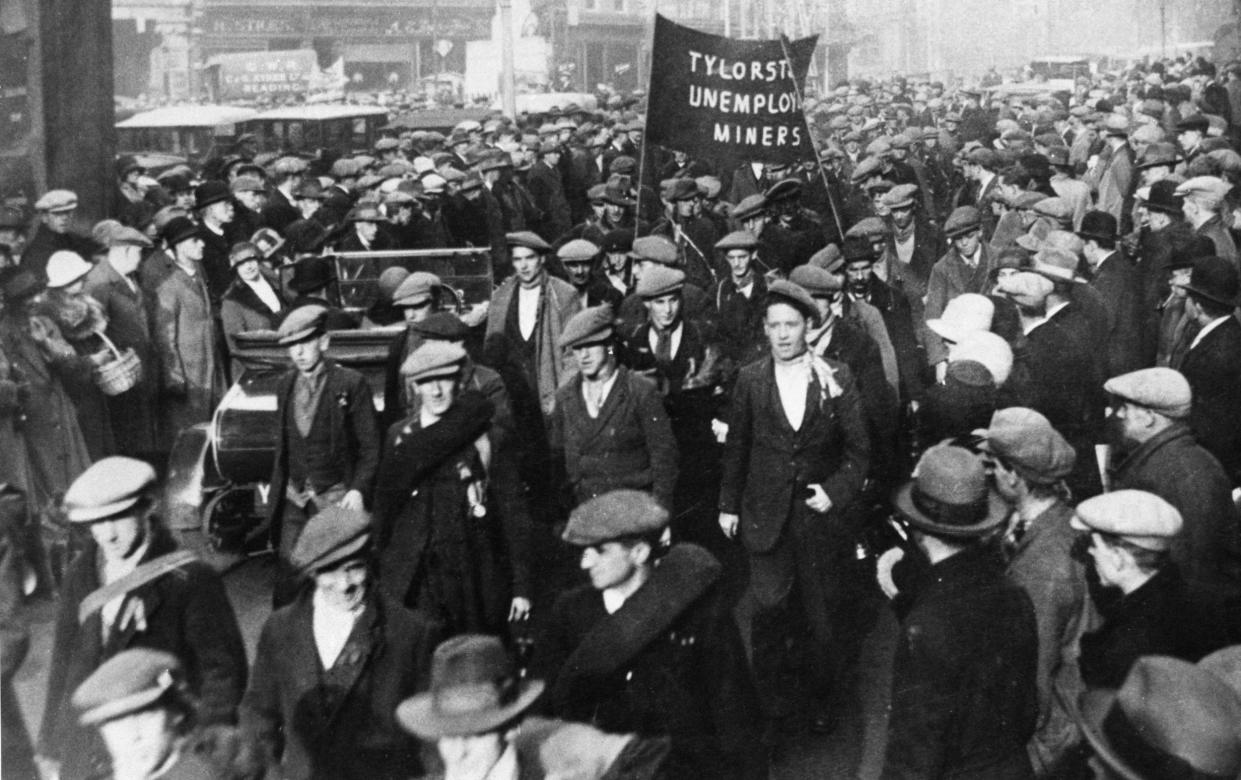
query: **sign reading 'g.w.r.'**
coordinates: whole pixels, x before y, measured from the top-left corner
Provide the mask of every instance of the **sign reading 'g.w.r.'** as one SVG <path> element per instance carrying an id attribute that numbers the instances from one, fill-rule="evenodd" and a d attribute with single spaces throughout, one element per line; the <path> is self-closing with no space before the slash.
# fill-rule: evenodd
<path id="1" fill-rule="evenodd" d="M 645 137 L 651 142 L 713 160 L 792 161 L 815 157 L 799 96 L 817 40 L 817 36 L 792 42 L 777 40 L 733 40 L 684 27 L 657 15 L 653 48 L 651 86 Z"/>

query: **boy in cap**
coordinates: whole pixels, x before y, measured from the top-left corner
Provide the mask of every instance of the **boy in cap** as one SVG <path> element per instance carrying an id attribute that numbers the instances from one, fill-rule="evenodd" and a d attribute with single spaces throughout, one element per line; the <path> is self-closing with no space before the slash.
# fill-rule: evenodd
<path id="1" fill-rule="evenodd" d="M 405 276 L 392 292 L 392 307 L 400 313 L 405 326 L 393 339 L 388 349 L 385 372 L 384 411 L 380 421 L 384 429 L 404 417 L 411 400 L 406 394 L 400 371 L 402 365 L 424 341 L 415 326 L 433 315 L 438 308 L 442 292 L 442 283 L 438 276 L 424 271 L 416 271 Z"/>
<path id="2" fill-rule="evenodd" d="M 215 312 L 203 270 L 203 240 L 198 226 L 188 217 L 174 217 L 164 228 L 163 237 L 174 262 L 156 290 L 155 336 L 159 349 L 164 427 L 161 433 L 166 447 L 186 427 L 210 420 L 225 390 L 224 362 L 215 337 Z"/>
<path id="3" fill-rule="evenodd" d="M 1104 384 L 1104 389 L 1111 397 L 1111 416 L 1108 429 L 1112 452 L 1112 484 L 1113 488 L 1144 490 L 1159 496 L 1177 508 L 1184 522 L 1184 531 L 1172 542 L 1170 553 L 1196 598 L 1207 597 L 1225 604 L 1241 597 L 1241 521 L 1232 497 L 1232 484 L 1218 461 L 1196 440 L 1189 423 L 1193 400 L 1190 385 L 1183 375 L 1169 368 L 1155 367 L 1113 377 Z"/>
<path id="4" fill-rule="evenodd" d="M 1004 501 L 988 484 L 982 461 L 967 449 L 942 444 L 928 450 L 918 464 L 915 478 L 897 490 L 892 499 L 913 545 L 910 554 L 922 559 L 905 578 L 897 571 L 900 590 L 894 605 L 901 620 L 901 633 L 895 653 L 884 777 L 947 777 L 1014 778 L 1031 776 L 1026 744 L 1034 733 L 1038 714 L 1037 671 L 1038 635 L 1034 610 L 1026 592 L 1005 577 L 1001 562 L 984 541 L 1002 527 L 1010 511 Z"/>
<path id="5" fill-rule="evenodd" d="M 556 254 L 570 282 L 577 292 L 583 309 L 607 303 L 613 310 L 618 309 L 624 297 L 622 293 L 610 284 L 599 277 L 598 261 L 603 251 L 598 245 L 586 239 L 572 239 L 558 248 Z"/>
<path id="6" fill-rule="evenodd" d="M 580 550 L 580 565 L 591 581 L 563 593 L 553 606 L 533 664 L 535 674 L 548 681 L 550 706 L 557 716 L 588 723 L 606 731 L 671 737 L 671 752 L 665 767 L 670 777 L 748 778 L 766 775 L 756 740 L 759 723 L 742 643 L 720 592 L 721 564 L 703 548 L 687 543 L 664 544 L 669 512 L 647 493 L 620 489 L 590 500 L 574 510 L 563 533 L 564 540 Z"/>
<path id="7" fill-rule="evenodd" d="M 326 308 L 308 304 L 292 310 L 278 328 L 277 344 L 286 349 L 293 366 L 281 376 L 276 388 L 276 439 L 273 463 L 269 519 L 276 535 L 281 568 L 273 592 L 273 603 L 277 608 L 293 601 L 298 583 L 291 555 L 303 528 L 312 516 L 332 505 L 361 512 L 369 501 L 379 457 L 379 437 L 371 388 L 365 378 L 356 371 L 336 364 L 326 355 L 330 340 L 325 328 Z"/>
<path id="8" fill-rule="evenodd" d="M 1030 595 L 1038 628 L 1038 727 L 1027 748 L 1037 776 L 1053 776 L 1071 757 L 1071 750 L 1079 740 L 1062 697 L 1074 697 L 1082 690 L 1077 663 L 1077 641 L 1092 617 L 1084 561 L 1072 553 L 1077 536 L 1069 525 L 1074 511 L 1064 500 L 1063 480 L 1071 473 L 1076 457 L 1074 450 L 1041 414 L 1030 409 L 1013 407 L 996 411 L 986 429 L 979 431 L 997 492 L 1011 505 L 1013 511 L 1002 541 L 1009 578 Z"/>
<path id="9" fill-rule="evenodd" d="M 1127 489 L 1099 495 L 1078 504 L 1071 526 L 1088 534 L 1084 542 L 1103 593 L 1094 595 L 1104 617 L 1102 624 L 1081 636 L 1079 664 L 1083 681 L 1088 688 L 1119 688 L 1136 660 L 1146 655 L 1166 655 L 1193 661 L 1221 646 L 1215 639 L 1214 627 L 1200 623 L 1194 602 L 1187 596 L 1179 568 L 1169 559 L 1172 540 L 1182 532 L 1183 519 L 1174 506 L 1150 492 Z"/>
<path id="10" fill-rule="evenodd" d="M 824 569 L 845 574 L 856 561 L 856 540 L 842 522 L 860 492 L 869 468 L 870 446 L 863 409 L 851 371 L 846 366 L 815 356 L 807 346 L 807 333 L 817 323 L 818 309 L 808 292 L 791 282 L 776 280 L 769 285 L 763 322 L 771 355 L 742 367 L 733 390 L 725 445 L 719 505 L 719 526 L 727 538 L 738 537 L 748 557 L 752 579 L 739 609 L 739 624 L 748 634 L 758 680 L 777 671 L 787 650 L 789 612 L 796 614 L 798 627 L 806 631 L 807 654 L 814 658 L 805 683 L 812 726 L 829 731 L 834 718 L 828 698 L 845 696 L 843 670 L 849 662 L 831 625 L 832 616 L 842 606 L 839 589 L 844 577 L 822 577 Z M 775 690 L 764 713 L 774 719 L 793 715 Z M 829 541 L 820 531 L 825 527 L 834 530 Z M 794 593 L 800 594 L 800 605 L 791 603 Z"/>
<path id="11" fill-rule="evenodd" d="M 246 655 L 236 618 L 219 576 L 191 553 L 180 549 L 157 516 L 156 471 L 143 461 L 113 456 L 97 462 L 81 474 L 65 494 L 64 507 L 68 522 L 88 529 L 93 544 L 73 562 L 63 586 L 49 668 L 45 714 L 37 752 L 42 761 L 58 764 L 61 778 L 87 778 L 104 769 L 102 746 L 95 735 L 74 722 L 69 696 L 101 663 L 126 649 L 147 648 L 173 654 L 184 663 L 188 688 L 198 701 L 195 717 L 203 725 L 232 723 L 247 677 Z"/>
<path id="12" fill-rule="evenodd" d="M 394 601 L 429 615 L 450 635 L 466 631 L 506 632 L 510 621 L 525 621 L 531 609 L 528 511 L 513 455 L 490 431 L 495 406 L 478 391 L 462 385 L 461 374 L 467 355 L 458 343 L 435 340 L 422 344 L 402 365 L 402 375 L 413 398 L 408 416 L 387 429 L 376 491 L 375 510 L 380 546 L 381 586 Z"/>
<path id="13" fill-rule="evenodd" d="M 992 266 L 989 247 L 982 242 L 982 231 L 978 210 L 965 205 L 954 210 L 945 223 L 943 233 L 951 247 L 935 264 L 931 270 L 926 292 L 924 318 L 928 321 L 941 317 L 949 301 L 964 293 L 984 293 L 988 282 Z M 932 366 L 941 362 L 947 357 L 938 340 L 930 339 L 927 344 L 928 361 Z"/>
<path id="14" fill-rule="evenodd" d="M 282 777 L 395 778 L 418 774 L 419 745 L 399 727 L 394 712 L 402 699 L 425 687 L 436 637 L 436 626 L 382 594 L 377 583 L 371 518 L 365 513 L 331 505 L 310 519 L 293 549 L 290 561 L 309 583 L 294 602 L 273 612 L 265 621 L 258 642 L 251 681 L 240 706 L 240 724 L 244 735 L 257 746 Z"/>

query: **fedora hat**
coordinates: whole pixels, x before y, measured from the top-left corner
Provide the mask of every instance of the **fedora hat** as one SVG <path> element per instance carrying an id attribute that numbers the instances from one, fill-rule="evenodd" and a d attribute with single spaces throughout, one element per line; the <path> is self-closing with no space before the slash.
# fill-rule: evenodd
<path id="1" fill-rule="evenodd" d="M 1099 759 L 1118 776 L 1127 780 L 1166 780 L 1189 777 L 1236 777 L 1241 771 L 1241 734 L 1235 725 L 1241 721 L 1241 700 L 1231 686 L 1217 674 L 1179 659 L 1161 656 L 1149 656 L 1137 659 L 1119 690 L 1094 690 L 1083 693 L 1069 711 Z"/>
<path id="2" fill-rule="evenodd" d="M 543 691 L 544 683 L 540 680 L 520 680 L 499 638 L 485 635 L 461 635 L 443 642 L 436 648 L 432 661 L 430 690 L 407 699 L 398 706 L 396 713 L 397 720 L 405 730 L 424 740 L 436 740 L 444 737 L 477 735 L 496 729 L 514 718 L 530 707 Z"/>
<path id="3" fill-rule="evenodd" d="M 1005 500 L 989 487 L 983 465 L 979 458 L 964 448 L 950 445 L 936 445 L 924 453 L 917 466 L 914 479 L 897 489 L 893 499 L 896 507 L 913 527 L 935 535 L 960 538 L 973 538 L 982 536 L 999 526 L 1008 516 L 1009 508 Z"/>

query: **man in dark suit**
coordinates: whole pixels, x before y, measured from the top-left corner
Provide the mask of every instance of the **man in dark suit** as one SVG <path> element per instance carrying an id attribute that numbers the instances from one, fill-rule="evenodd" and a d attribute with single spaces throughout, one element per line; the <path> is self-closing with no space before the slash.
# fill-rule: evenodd
<path id="1" fill-rule="evenodd" d="M 1182 209 L 1183 199 L 1173 194 L 1177 184 L 1169 179 L 1151 184 L 1148 197 L 1139 204 L 1147 215 L 1147 228 L 1140 232 L 1137 251 L 1137 265 L 1143 289 L 1142 302 L 1144 346 L 1143 356 L 1148 365 L 1157 355 L 1161 305 L 1169 296 L 1168 271 L 1173 255 L 1188 245 L 1193 237 L 1193 230 L 1183 218 Z M 1213 254 L 1215 245 L 1211 244 L 1197 257 Z"/>
<path id="2" fill-rule="evenodd" d="M 44 763 L 58 764 L 59 776 L 68 780 L 100 776 L 107 768 L 105 748 L 94 730 L 81 727 L 68 701 L 74 690 L 106 660 L 129 648 L 147 648 L 171 653 L 181 660 L 190 692 L 197 698 L 197 723 L 207 726 L 233 723 L 247 678 L 246 654 L 238 624 L 219 575 L 190 552 L 178 549 L 172 536 L 155 515 L 158 502 L 155 471 L 149 464 L 129 458 L 111 457 L 99 461 L 82 473 L 65 494 L 64 505 L 69 522 L 89 531 L 92 544 L 71 566 L 63 583 L 49 667 L 46 706 L 37 752 Z"/>
<path id="3" fill-rule="evenodd" d="M 899 489 L 892 498 L 914 547 L 896 568 L 894 607 L 902 623 L 892 671 L 892 702 L 883 778 L 969 778 L 977 780 L 1018 779 L 1033 777 L 1025 746 L 1035 731 L 1038 712 L 1037 672 L 1038 632 L 1034 609 L 1027 593 L 1004 575 L 1003 561 L 984 540 L 1008 518 L 1009 510 L 1003 498 L 990 487 L 980 457 L 961 447 L 940 445 L 927 450 L 917 467 L 916 478 Z"/>
<path id="4" fill-rule="evenodd" d="M 1234 486 L 1241 484 L 1241 349 L 1241 325 L 1235 317 L 1239 287 L 1237 268 L 1228 259 L 1213 256 L 1196 260 L 1189 283 L 1184 286 L 1188 294 L 1184 310 L 1200 327 L 1181 363 L 1180 370 L 1192 387 L 1193 401 L 1189 423 L 1199 442 L 1220 461 Z"/>
<path id="5" fill-rule="evenodd" d="M 1117 219 L 1109 213 L 1101 211 L 1091 211 L 1084 216 L 1077 234 L 1084 241 L 1083 254 L 1093 273 L 1090 285 L 1099 292 L 1107 312 L 1107 340 L 1105 345 L 1095 345 L 1106 349 L 1105 372 L 1107 376 L 1116 376 L 1142 367 L 1143 321 L 1141 309 L 1141 283 L 1134 265 L 1117 250 Z"/>
<path id="6" fill-rule="evenodd" d="M 264 624 L 258 643 L 253 674 L 239 710 L 243 735 L 262 750 L 264 759 L 286 777 L 312 777 L 396 779 L 419 773 L 419 743 L 399 727 L 395 717 L 396 707 L 404 698 L 426 688 L 436 632 L 433 624 L 383 595 L 375 585 L 370 518 L 363 512 L 329 506 L 310 520 L 292 552 L 292 562 L 314 586 L 304 588 L 295 602 L 274 612 Z"/>
<path id="7" fill-rule="evenodd" d="M 570 209 L 564 190 L 562 178 L 558 169 L 562 148 L 558 145 L 549 141 L 539 145 L 538 158 L 527 175 L 526 186 L 532 197 L 537 208 L 545 216 L 539 224 L 529 226 L 546 241 L 550 243 L 555 241 L 572 227 Z"/>
<path id="8" fill-rule="evenodd" d="M 807 695 L 813 726 L 824 731 L 833 727 L 828 698 L 844 694 L 837 668 L 846 660 L 838 650 L 831 615 L 841 607 L 822 571 L 845 570 L 855 557 L 855 547 L 824 542 L 821 530 L 835 524 L 857 497 L 869 468 L 870 443 L 858 390 L 849 368 L 808 353 L 807 332 L 817 320 L 817 307 L 804 288 L 780 279 L 769 285 L 764 326 L 772 354 L 741 369 L 733 390 L 722 468 L 719 524 L 727 537 L 739 537 L 749 560 L 751 579 L 739 609 L 739 622 L 748 638 L 760 690 L 766 689 L 765 714 L 774 720 L 794 715 L 776 680 L 786 662 L 791 611 L 806 628 L 809 669 L 799 691 Z M 793 592 L 800 594 L 800 605 L 789 604 Z"/>
<path id="9" fill-rule="evenodd" d="M 279 327 L 277 344 L 287 348 L 294 367 L 281 377 L 276 394 L 277 433 L 271 484 L 270 521 L 279 539 L 280 571 L 273 593 L 273 604 L 280 608 L 294 599 L 298 584 L 296 568 L 291 563 L 291 554 L 309 518 L 333 504 L 350 510 L 363 511 L 371 492 L 379 458 L 379 437 L 371 388 L 362 374 L 335 364 L 325 356 L 330 341 L 325 329 L 326 309 L 311 304 L 292 310 Z"/>
<path id="10" fill-rule="evenodd" d="M 870 242 L 863 238 L 853 237 L 844 242 L 841 266 L 847 280 L 847 303 L 853 304 L 866 303 L 878 310 L 891 343 L 898 369 L 902 408 L 912 401 L 920 401 L 923 395 L 925 354 L 918 340 L 916 327 L 925 327 L 920 323 L 915 324 L 911 306 L 906 294 L 903 281 L 899 279 L 882 280 L 875 272 L 877 256 Z"/>
<path id="11" fill-rule="evenodd" d="M 273 183 L 268 201 L 261 214 L 264 226 L 271 228 L 282 234 L 287 226 L 301 218 L 301 211 L 296 207 L 294 192 L 303 181 L 308 167 L 305 161 L 297 157 L 287 156 L 277 159 L 272 167 Z"/>
<path id="12" fill-rule="evenodd" d="M 535 674 L 548 680 L 551 706 L 556 715 L 616 733 L 635 731 L 641 735 L 670 737 L 671 748 L 666 770 L 669 777 L 754 778 L 767 776 L 757 740 L 759 725 L 742 643 L 721 590 L 722 565 L 704 549 L 689 543 L 673 543 L 667 550 L 659 539 L 668 526 L 669 512 L 647 493 L 620 489 L 591 500 L 574 510 L 562 536 L 581 551 L 581 566 L 591 581 L 562 594 L 553 605 L 535 660 Z"/>

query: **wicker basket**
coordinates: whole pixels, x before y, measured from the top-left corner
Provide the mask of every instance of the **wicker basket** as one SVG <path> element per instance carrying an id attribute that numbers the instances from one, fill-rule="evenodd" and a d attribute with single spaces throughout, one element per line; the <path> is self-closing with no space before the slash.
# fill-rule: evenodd
<path id="1" fill-rule="evenodd" d="M 131 347 L 121 352 L 101 331 L 100 336 L 114 356 L 113 360 L 97 368 L 94 375 L 95 383 L 105 395 L 114 396 L 129 391 L 142 377 L 142 364 L 140 359 Z"/>

